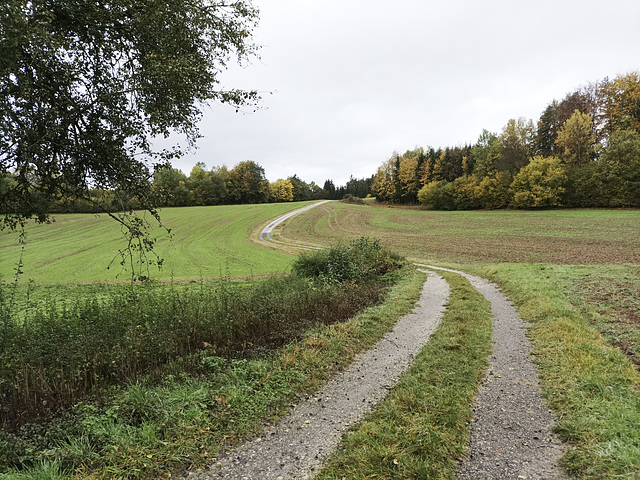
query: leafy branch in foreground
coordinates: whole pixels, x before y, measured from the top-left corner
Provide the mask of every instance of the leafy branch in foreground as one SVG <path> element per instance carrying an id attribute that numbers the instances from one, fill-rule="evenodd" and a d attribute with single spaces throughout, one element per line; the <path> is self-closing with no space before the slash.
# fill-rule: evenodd
<path id="1" fill-rule="evenodd" d="M 256 104 L 258 92 L 221 89 L 219 75 L 233 58 L 241 63 L 255 55 L 256 47 L 252 41 L 252 30 L 257 23 L 258 13 L 249 0 L 231 2 L 174 0 L 110 0 L 103 2 L 78 2 L 74 0 L 45 0 L 40 2 L 9 0 L 0 5 L 0 215 L 0 228 L 17 229 L 32 217 L 41 222 L 48 222 L 51 202 L 66 199 L 89 199 L 91 190 L 119 192 L 138 200 L 140 206 L 155 215 L 150 193 L 151 166 L 166 165 L 169 160 L 182 154 L 179 148 L 157 151 L 152 144 L 154 137 L 168 137 L 173 131 L 183 135 L 191 148 L 200 135 L 197 126 L 203 106 L 213 101 L 237 107 Z M 142 247 L 149 247 L 148 238 L 141 234 L 139 220 L 129 220 L 131 209 L 125 209 L 120 221 L 130 238 L 139 239 Z"/>

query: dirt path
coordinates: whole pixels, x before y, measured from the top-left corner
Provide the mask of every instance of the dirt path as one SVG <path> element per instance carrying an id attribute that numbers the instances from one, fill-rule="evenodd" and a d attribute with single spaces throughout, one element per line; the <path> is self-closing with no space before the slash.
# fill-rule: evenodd
<path id="1" fill-rule="evenodd" d="M 559 465 L 559 460 L 564 452 L 564 445 L 550 432 L 557 419 L 544 403 L 535 366 L 531 360 L 531 345 L 525 334 L 525 325 L 514 307 L 493 283 L 481 278 L 450 269 L 440 269 L 463 275 L 491 304 L 493 319 L 493 349 L 487 374 L 478 392 L 474 405 L 474 416 L 471 426 L 471 440 L 469 456 L 460 464 L 458 475 L 462 479 L 566 479 L 566 474 Z M 284 423 L 259 439 L 220 460 L 216 472 L 202 478 L 307 478 L 336 445 L 348 423 L 354 423 L 374 404 L 384 396 L 384 389 L 395 383 L 397 372 L 393 374 L 394 381 L 372 384 L 382 368 L 385 372 L 388 367 L 375 363 L 372 369 L 367 363 L 377 361 L 380 353 L 366 352 L 363 357 L 337 380 L 316 396 L 294 410 Z M 441 277 L 431 277 L 424 286 L 423 296 L 435 295 L 425 290 L 436 287 L 441 293 L 449 288 Z M 387 339 L 380 342 L 392 351 L 401 349 Z M 432 325 L 425 339 L 420 344 L 425 344 L 436 325 Z M 328 406 L 327 399 L 337 402 Z M 356 404 L 363 408 L 353 410 Z M 404 361 L 413 357 L 412 352 Z"/>
<path id="2" fill-rule="evenodd" d="M 459 477 L 463 479 L 561 479 L 568 478 L 557 462 L 564 452 L 563 444 L 550 432 L 557 419 L 544 404 L 538 379 L 536 367 L 531 360 L 531 345 L 525 334 L 525 325 L 514 307 L 499 290 L 496 285 L 482 278 L 447 269 L 441 269 L 463 275 L 491 304 L 493 319 L 493 347 L 487 374 L 478 392 L 474 406 L 474 418 L 471 425 L 471 442 L 469 456 L 460 464 Z"/>
<path id="3" fill-rule="evenodd" d="M 382 400 L 413 361 L 414 357 L 427 342 L 440 321 L 449 292 L 449 286 L 443 278 L 431 271 L 423 287 L 421 296 L 413 312 L 401 318 L 392 331 L 386 335 L 371 349 L 359 355 L 347 369 L 333 378 L 317 393 L 299 404 L 277 424 L 261 436 L 214 460 L 208 472 L 190 475 L 189 479 L 249 479 L 306 479 L 318 471 L 324 461 L 337 447 L 341 437 L 349 426 L 359 422 L 363 416 Z"/>
<path id="4" fill-rule="evenodd" d="M 329 202 L 331 200 L 325 200 L 316 203 L 310 204 L 304 207 L 292 211 L 277 218 L 264 227 L 258 235 L 259 240 L 266 243 L 271 243 L 289 247 L 293 247 L 302 250 L 311 250 L 319 248 L 317 247 L 297 243 L 285 242 L 273 239 L 272 234 L 276 227 L 278 226 L 288 219 L 303 212 Z"/>

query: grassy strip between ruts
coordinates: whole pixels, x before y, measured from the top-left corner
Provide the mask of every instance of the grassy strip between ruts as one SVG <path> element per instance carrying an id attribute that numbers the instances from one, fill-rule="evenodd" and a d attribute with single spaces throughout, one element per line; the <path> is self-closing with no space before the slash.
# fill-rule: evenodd
<path id="1" fill-rule="evenodd" d="M 344 447 L 333 456 L 316 480 L 389 478 L 400 479 L 429 478 L 456 478 L 457 460 L 465 455 L 469 438 L 469 424 L 472 401 L 488 364 L 492 334 L 490 305 L 462 276 L 441 272 L 451 286 L 451 293 L 444 318 L 429 342 L 422 350 L 412 366 L 381 405 L 374 411 L 344 440 Z"/>
<path id="2" fill-rule="evenodd" d="M 601 335 L 584 319 L 578 307 L 573 306 L 560 287 L 552 268 L 545 265 L 500 264 L 485 272 L 502 286 L 506 293 L 518 306 L 521 317 L 533 324 L 528 332 L 533 345 L 542 385 L 549 406 L 554 409 L 559 418 L 557 433 L 572 446 L 562 461 L 568 472 L 578 478 L 609 479 L 617 478 L 640 479 L 640 373 L 620 350 L 608 345 Z"/>
<path id="3" fill-rule="evenodd" d="M 390 291 L 384 304 L 369 308 L 347 322 L 317 327 L 300 341 L 292 343 L 271 358 L 251 360 L 227 360 L 217 357 L 206 358 L 202 366 L 211 373 L 197 377 L 167 378 L 162 385 L 150 386 L 141 381 L 114 394 L 110 402 L 105 406 L 80 405 L 66 427 L 63 421 L 59 429 L 76 429 L 76 436 L 61 441 L 55 449 L 30 452 L 40 458 L 40 465 L 27 471 L 0 474 L 0 479 L 35 479 L 90 478 L 94 479 L 121 478 L 157 478 L 183 467 L 195 468 L 204 464 L 224 446 L 256 433 L 264 421 L 272 415 L 282 413 L 297 394 L 311 393 L 336 370 L 347 365 L 356 353 L 372 346 L 403 315 L 410 311 L 419 297 L 424 277 L 406 269 L 399 281 Z M 70 462 L 76 467 L 72 473 L 64 467 Z"/>

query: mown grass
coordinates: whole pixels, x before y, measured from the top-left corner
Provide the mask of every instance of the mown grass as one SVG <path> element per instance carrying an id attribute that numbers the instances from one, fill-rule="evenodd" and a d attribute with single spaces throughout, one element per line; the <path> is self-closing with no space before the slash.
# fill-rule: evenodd
<path id="1" fill-rule="evenodd" d="M 203 278 L 229 276 L 247 276 L 286 271 L 293 257 L 255 244 L 249 237 L 252 231 L 272 218 L 305 205 L 310 202 L 173 208 L 161 209 L 160 214 L 166 227 L 171 229 L 171 236 L 162 228 L 152 228 L 152 234 L 157 237 L 156 252 L 165 261 L 162 269 L 151 268 L 149 273 L 153 279 Z M 48 224 L 28 224 L 27 229 L 27 241 L 23 258 L 23 277 L 32 279 L 39 283 L 69 283 L 129 280 L 129 272 L 123 272 L 117 252 L 126 245 L 118 224 L 108 217 L 85 214 L 55 214 L 55 222 Z M 18 242 L 18 233 L 3 231 L 0 235 L 0 273 L 6 280 L 12 278 L 21 256 L 21 246 Z"/>
<path id="2" fill-rule="evenodd" d="M 372 346 L 401 316 L 411 310 L 419 296 L 424 277 L 414 273 L 411 268 L 398 272 L 398 283 L 390 289 L 384 304 L 369 308 L 345 322 L 328 325 L 318 325 L 276 353 L 257 358 L 233 359 L 211 356 L 201 359 L 201 374 L 167 376 L 157 385 L 144 378 L 127 387 L 118 388 L 99 404 L 81 404 L 48 427 L 31 426 L 19 436 L 3 436 L 0 458 L 4 465 L 3 480 L 34 478 L 158 478 L 182 468 L 194 469 L 204 464 L 222 448 L 258 431 L 265 420 L 284 411 L 297 394 L 312 392 L 336 370 L 347 365 L 356 353 Z M 10 463 L 28 462 L 31 466 L 23 470 L 6 469 Z"/>
<path id="3" fill-rule="evenodd" d="M 559 416 L 556 431 L 571 447 L 563 459 L 563 463 L 568 472 L 578 478 L 602 479 L 607 478 L 637 478 L 640 471 L 640 373 L 620 350 L 610 345 L 588 321 L 583 311 L 572 304 L 563 290 L 561 279 L 564 275 L 555 266 L 506 264 L 493 267 L 484 273 L 500 283 L 508 296 L 517 304 L 522 317 L 533 324 L 529 330 L 546 400 Z"/>
<path id="4" fill-rule="evenodd" d="M 330 460 L 317 479 L 366 479 L 383 478 L 406 479 L 429 478 L 456 479 L 457 460 L 465 455 L 469 438 L 468 423 L 471 417 L 471 403 L 488 364 L 487 358 L 491 348 L 491 320 L 489 303 L 464 278 L 456 274 L 442 273 L 450 284 L 451 292 L 447 310 L 441 323 L 429 342 L 422 350 L 411 367 L 380 406 L 346 437 L 341 448 Z"/>

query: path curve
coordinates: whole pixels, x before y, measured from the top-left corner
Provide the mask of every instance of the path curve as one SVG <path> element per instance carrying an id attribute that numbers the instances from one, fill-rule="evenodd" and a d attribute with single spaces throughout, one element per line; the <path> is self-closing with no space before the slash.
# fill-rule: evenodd
<path id="1" fill-rule="evenodd" d="M 358 355 L 349 367 L 329 380 L 323 388 L 299 404 L 277 424 L 255 439 L 214 459 L 209 471 L 190 475 L 190 479 L 207 480 L 306 479 L 318 472 L 326 458 L 337 448 L 342 436 L 348 427 L 358 422 L 388 394 L 403 373 L 409 368 L 414 358 L 428 341 L 441 320 L 449 293 L 449 284 L 435 272 L 425 272 L 428 276 L 414 310 L 400 319 L 392 331 L 386 334 L 373 348 Z"/>
<path id="2" fill-rule="evenodd" d="M 311 204 L 292 211 L 277 218 L 264 227 L 259 234 L 259 240 L 268 243 L 274 243 L 283 245 L 292 246 L 303 249 L 315 249 L 315 247 L 304 245 L 281 242 L 273 239 L 271 235 L 276 227 L 283 223 L 286 220 L 294 216 L 317 206 L 330 202 L 330 200 L 326 200 Z"/>
<path id="3" fill-rule="evenodd" d="M 566 479 L 566 474 L 559 465 L 559 460 L 566 448 L 551 431 L 556 422 L 555 416 L 544 404 L 537 374 L 537 369 L 531 360 L 531 344 L 525 333 L 525 324 L 513 306 L 495 284 L 485 279 L 455 270 L 418 264 L 419 266 L 456 273 L 463 276 L 490 302 L 493 319 L 493 346 L 487 374 L 477 394 L 473 408 L 474 416 L 471 426 L 471 441 L 469 455 L 460 465 L 459 478 L 467 479 Z"/>

